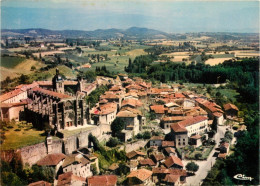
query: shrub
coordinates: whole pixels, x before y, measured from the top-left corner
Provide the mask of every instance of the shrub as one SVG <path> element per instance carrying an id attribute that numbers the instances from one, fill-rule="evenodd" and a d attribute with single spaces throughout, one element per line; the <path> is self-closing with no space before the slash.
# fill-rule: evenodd
<path id="1" fill-rule="evenodd" d="M 195 159 L 199 160 L 202 156 L 202 154 L 200 153 L 196 153 L 195 155 Z"/>
<path id="2" fill-rule="evenodd" d="M 135 137 L 138 139 L 142 139 L 143 137 L 144 136 L 140 133 L 138 133 Z"/>
<path id="3" fill-rule="evenodd" d="M 111 137 L 107 143 L 105 144 L 110 147 L 114 147 L 118 145 L 119 144 L 121 143 L 119 142 L 118 138 L 114 137 Z"/>
<path id="4" fill-rule="evenodd" d="M 199 167 L 199 165 L 197 165 L 197 164 L 193 162 L 189 162 L 186 166 L 185 168 L 189 171 L 195 172 L 198 171 Z"/>
<path id="5" fill-rule="evenodd" d="M 13 131 L 21 131 L 21 129 L 16 129 Z"/>
<path id="6" fill-rule="evenodd" d="M 143 134 L 143 139 L 150 139 L 151 137 L 151 133 L 149 131 L 145 131 Z"/>

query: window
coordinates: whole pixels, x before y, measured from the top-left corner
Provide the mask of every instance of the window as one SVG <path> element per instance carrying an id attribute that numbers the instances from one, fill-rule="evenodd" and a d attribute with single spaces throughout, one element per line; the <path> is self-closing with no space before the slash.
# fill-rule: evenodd
<path id="1" fill-rule="evenodd" d="M 183 142 L 183 145 L 185 145 L 185 142 Z"/>

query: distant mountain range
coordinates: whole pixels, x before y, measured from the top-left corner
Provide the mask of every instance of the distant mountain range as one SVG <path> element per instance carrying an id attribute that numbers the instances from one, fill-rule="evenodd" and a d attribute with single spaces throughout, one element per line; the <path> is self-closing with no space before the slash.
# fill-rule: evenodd
<path id="1" fill-rule="evenodd" d="M 170 34 L 160 31 L 152 29 L 135 27 L 131 27 L 131 28 L 125 30 L 121 29 L 100 29 L 93 31 L 71 30 L 53 30 L 37 28 L 27 29 L 2 29 L 1 31 L 1 35 L 4 36 L 20 35 L 29 36 L 35 36 L 39 35 L 43 36 L 54 35 L 60 35 L 67 38 L 70 37 L 79 37 L 90 38 L 103 39 L 117 37 L 123 37 L 127 39 L 146 39 L 153 38 L 151 39 L 160 38 L 167 38 L 171 37 L 171 34 Z"/>

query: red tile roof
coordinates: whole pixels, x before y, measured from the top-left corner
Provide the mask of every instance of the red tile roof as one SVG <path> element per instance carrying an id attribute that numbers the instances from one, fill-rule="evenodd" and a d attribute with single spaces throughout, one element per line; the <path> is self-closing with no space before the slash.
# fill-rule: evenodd
<path id="1" fill-rule="evenodd" d="M 93 108 L 92 111 L 94 114 L 101 115 L 106 115 L 116 111 L 117 109 L 117 103 L 112 102 L 114 103 L 109 102 L 109 103 L 101 105 L 99 105 L 101 106 L 97 108 Z"/>
<path id="2" fill-rule="evenodd" d="M 153 158 L 157 161 L 160 161 L 164 159 L 166 157 L 164 155 L 160 153 L 161 154 L 152 154 L 151 157 L 155 157 Z"/>
<path id="3" fill-rule="evenodd" d="M 178 98 L 185 98 L 185 96 L 181 93 L 175 93 L 175 97 Z"/>
<path id="4" fill-rule="evenodd" d="M 175 146 L 174 141 L 162 141 L 162 147 L 171 147 Z"/>
<path id="5" fill-rule="evenodd" d="M 153 105 L 149 107 L 151 108 L 150 109 L 154 111 L 154 112 L 158 114 L 161 114 L 166 113 L 164 112 L 168 109 L 164 108 L 164 105 Z"/>
<path id="6" fill-rule="evenodd" d="M 166 122 L 171 121 L 180 121 L 188 119 L 192 119 L 194 117 L 192 116 L 176 116 L 172 117 L 165 117 L 161 119 L 165 122 L 168 121 Z"/>
<path id="7" fill-rule="evenodd" d="M 232 109 L 237 110 L 238 112 L 238 108 L 234 105 L 230 103 L 229 103 L 227 104 L 226 104 L 223 106 L 225 110 L 226 111 Z"/>
<path id="8" fill-rule="evenodd" d="M 207 120 L 209 118 L 202 116 L 197 116 L 195 117 L 194 117 L 190 119 L 188 119 L 178 122 L 179 125 L 184 127 L 192 125 L 197 123 L 203 121 Z"/>
<path id="9" fill-rule="evenodd" d="M 117 113 L 117 117 L 123 117 L 126 118 L 124 117 L 132 118 L 137 117 L 137 114 L 134 114 L 133 112 L 126 110 L 122 111 L 121 111 Z"/>
<path id="10" fill-rule="evenodd" d="M 40 159 L 37 163 L 37 165 L 42 166 L 55 166 L 61 161 L 66 158 L 66 155 L 61 153 L 55 153 L 53 154 L 49 154 L 44 157 L 45 158 Z"/>
<path id="11" fill-rule="evenodd" d="M 102 175 L 98 176 L 94 176 L 87 178 L 87 180 L 88 186 L 112 186 L 116 185 L 117 181 L 117 176 L 115 175 Z"/>
<path id="12" fill-rule="evenodd" d="M 126 177 L 128 178 L 135 177 L 143 182 L 144 181 L 148 179 L 148 178 L 152 176 L 152 171 L 145 169 L 140 169 L 133 171 Z"/>
<path id="13" fill-rule="evenodd" d="M 126 99 L 128 100 L 123 100 L 122 105 L 123 106 L 130 105 L 134 107 L 139 107 L 143 105 L 144 104 L 140 101 L 135 99 Z"/>
<path id="14" fill-rule="evenodd" d="M 32 92 L 37 92 L 41 94 L 46 94 L 46 95 L 55 97 L 60 99 L 71 98 L 71 96 L 64 94 L 48 90 L 40 88 L 36 88 L 32 89 L 34 91 Z"/>
<path id="15" fill-rule="evenodd" d="M 170 169 L 158 167 L 152 169 L 153 174 L 171 174 L 183 176 L 187 176 L 187 174 L 186 170 L 180 169 Z"/>
<path id="16" fill-rule="evenodd" d="M 164 140 L 164 137 L 162 136 L 153 136 L 149 139 L 152 140 Z"/>
<path id="17" fill-rule="evenodd" d="M 156 165 L 153 161 L 152 159 L 148 158 L 147 159 L 141 160 L 139 161 L 140 165 L 144 166 L 148 165 L 149 166 L 155 166 Z"/>
<path id="18" fill-rule="evenodd" d="M 28 104 L 28 103 L 25 99 L 24 101 L 16 103 L 2 103 L 0 104 L 0 108 L 8 108 L 12 107 L 21 106 Z"/>
<path id="19" fill-rule="evenodd" d="M 28 186 L 52 186 L 52 184 L 48 182 L 41 180 L 43 181 L 39 181 L 35 182 L 29 184 Z"/>
<path id="20" fill-rule="evenodd" d="M 171 125 L 171 129 L 175 132 L 187 132 L 186 128 L 178 123 L 175 123 Z"/>
<path id="21" fill-rule="evenodd" d="M 172 153 L 175 153 L 175 149 L 171 147 L 167 147 L 166 149 L 165 147 L 165 151 L 169 154 Z"/>
<path id="22" fill-rule="evenodd" d="M 226 158 L 227 154 L 228 153 L 219 153 L 218 156 L 218 158 Z"/>
<path id="23" fill-rule="evenodd" d="M 173 165 L 175 164 L 180 166 L 183 167 L 183 163 L 182 163 L 181 159 L 180 159 L 177 157 L 173 155 L 169 157 L 165 160 L 164 164 L 165 164 L 167 168 L 169 168 Z"/>
<path id="24" fill-rule="evenodd" d="M 192 136 L 189 138 L 196 139 L 200 139 L 202 137 L 198 134 Z"/>
<path id="25" fill-rule="evenodd" d="M 171 183 L 175 183 L 180 179 L 180 175 L 168 174 L 167 174 L 163 180 L 164 182 Z"/>
<path id="26" fill-rule="evenodd" d="M 85 180 L 85 178 L 74 175 L 72 172 L 66 172 L 68 173 L 64 173 L 60 175 L 59 174 L 58 181 L 57 185 L 59 186 L 70 185 L 75 181 L 82 181 L 80 182 L 85 183 L 86 178 Z"/>
<path id="27" fill-rule="evenodd" d="M 20 94 L 24 92 L 25 92 L 25 90 L 17 89 L 16 89 L 12 91 L 4 94 L 2 95 L 0 95 L 0 102 L 3 102 L 7 100 Z"/>
<path id="28" fill-rule="evenodd" d="M 145 153 L 144 153 L 140 151 L 132 151 L 126 154 L 126 156 L 130 159 L 138 155 L 141 156 L 145 156 Z"/>

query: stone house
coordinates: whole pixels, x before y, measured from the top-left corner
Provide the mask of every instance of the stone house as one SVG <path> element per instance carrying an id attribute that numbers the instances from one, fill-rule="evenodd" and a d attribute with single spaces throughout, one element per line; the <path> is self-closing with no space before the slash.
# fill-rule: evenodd
<path id="1" fill-rule="evenodd" d="M 231 117 L 231 118 L 239 116 L 238 115 L 238 111 L 239 111 L 237 107 L 234 105 L 230 103 L 227 103 L 229 104 L 225 104 L 224 107 L 223 105 L 226 117 Z"/>
<path id="2" fill-rule="evenodd" d="M 188 145 L 188 139 L 189 139 L 191 135 L 205 133 L 207 130 L 208 132 L 208 118 L 203 116 L 197 116 L 190 119 L 188 119 L 171 125 L 171 132 L 172 136 L 174 139 L 176 147 L 183 147 L 187 145 Z"/>
<path id="3" fill-rule="evenodd" d="M 127 176 L 128 184 L 131 185 L 148 185 L 146 186 L 152 185 L 152 171 L 145 169 L 139 169 L 137 170 L 129 172 L 131 173 Z"/>
<path id="4" fill-rule="evenodd" d="M 140 151 L 133 150 L 133 151 L 127 153 L 126 155 L 129 160 L 140 160 L 145 159 L 143 158 L 147 155 L 146 154 Z"/>
<path id="5" fill-rule="evenodd" d="M 156 116 L 156 119 L 160 119 L 159 120 L 164 116 L 168 109 L 163 106 L 165 105 L 154 105 L 150 106 L 151 113 L 152 112 L 154 112 Z"/>
<path id="6" fill-rule="evenodd" d="M 62 165 L 66 157 L 66 155 L 62 153 L 54 153 L 52 154 L 48 154 L 37 162 L 36 164 L 39 166 L 44 166 L 53 167 L 55 169 L 55 173 L 54 177 L 56 178 L 58 176 L 62 169 Z"/>
<path id="7" fill-rule="evenodd" d="M 150 147 L 153 146 L 161 147 L 162 146 L 162 142 L 164 139 L 164 137 L 162 136 L 152 136 L 150 139 L 149 143 Z"/>
<path id="8" fill-rule="evenodd" d="M 115 175 L 97 175 L 99 176 L 94 176 L 87 178 L 87 186 L 102 186 L 100 185 L 105 186 L 116 186 L 117 184 L 117 176 Z"/>
<path id="9" fill-rule="evenodd" d="M 75 175 L 71 172 L 68 172 L 64 173 L 60 175 L 59 175 L 57 183 L 57 186 L 74 186 L 85 185 L 86 183 L 86 178 L 85 178 L 78 176 Z"/>
<path id="10" fill-rule="evenodd" d="M 73 155 L 68 155 L 65 159 L 62 165 L 63 171 L 64 172 L 71 172 L 75 175 L 77 176 L 86 178 L 92 176 L 93 174 L 91 170 L 91 161 L 90 161 L 81 154 L 71 154 Z"/>
<path id="11" fill-rule="evenodd" d="M 151 169 L 153 173 L 152 178 L 154 183 L 158 184 L 162 183 L 163 184 L 170 185 L 174 185 L 172 184 L 179 185 L 175 183 L 185 183 L 186 181 L 187 174 L 186 170 L 180 169 L 170 169 L 159 167 Z M 173 175 L 178 176 L 177 179 L 172 179 L 170 176 L 170 178 L 166 175 Z M 176 180 L 175 182 L 172 180 Z"/>
<path id="12" fill-rule="evenodd" d="M 184 166 L 180 158 L 177 157 L 173 155 L 171 156 L 170 156 L 165 160 L 164 164 L 166 168 L 172 168 L 179 169 L 183 169 Z"/>

